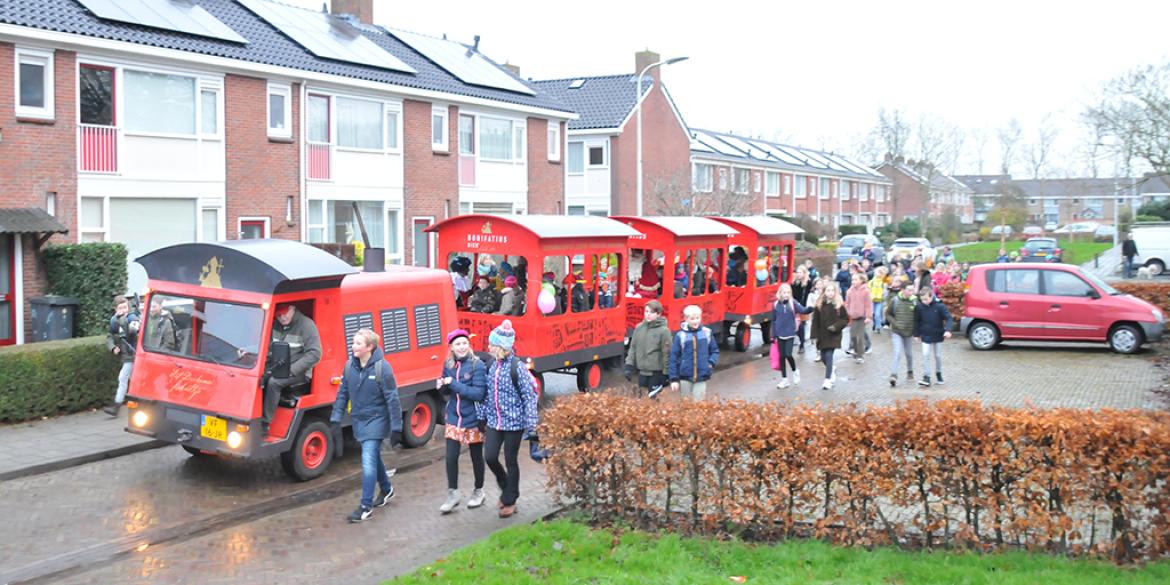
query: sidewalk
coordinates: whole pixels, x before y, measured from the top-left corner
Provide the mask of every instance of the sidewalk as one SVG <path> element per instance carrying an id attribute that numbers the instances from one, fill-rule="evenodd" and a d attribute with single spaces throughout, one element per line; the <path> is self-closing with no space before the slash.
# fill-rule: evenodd
<path id="1" fill-rule="evenodd" d="M 1101 254 L 1099 260 L 1095 263 L 1092 259 L 1080 266 L 1084 271 L 1092 273 L 1103 280 L 1117 280 L 1122 278 L 1121 273 L 1117 270 L 1121 265 L 1122 260 L 1120 252 L 1121 246 L 1120 245 L 1107 250 Z"/>
<path id="2" fill-rule="evenodd" d="M 168 444 L 124 431 L 127 410 L 123 409 L 119 417 L 115 419 L 100 411 L 78 413 L 59 417 L 0 426 L 0 482 L 47 472 L 85 463 L 164 446 Z"/>

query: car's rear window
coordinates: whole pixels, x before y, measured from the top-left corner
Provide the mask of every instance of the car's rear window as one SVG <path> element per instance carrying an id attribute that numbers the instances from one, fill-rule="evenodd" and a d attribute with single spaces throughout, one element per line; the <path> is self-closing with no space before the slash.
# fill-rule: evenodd
<path id="1" fill-rule="evenodd" d="M 894 242 L 894 246 L 905 247 L 915 247 L 923 244 L 920 240 L 910 239 L 899 239 Z"/>
<path id="2" fill-rule="evenodd" d="M 1008 294 L 1039 294 L 1040 290 L 1039 284 L 1040 280 L 1039 271 L 1034 269 L 1001 269 L 987 270 L 986 279 L 987 288 L 992 292 Z"/>
<path id="3" fill-rule="evenodd" d="M 840 246 L 850 246 L 854 247 L 863 245 L 865 241 L 865 238 L 861 236 L 847 236 L 841 240 Z"/>
<path id="4" fill-rule="evenodd" d="M 1049 248 L 1054 248 L 1056 245 L 1056 241 L 1049 239 L 1033 239 L 1025 242 L 1025 247 L 1030 249 Z"/>

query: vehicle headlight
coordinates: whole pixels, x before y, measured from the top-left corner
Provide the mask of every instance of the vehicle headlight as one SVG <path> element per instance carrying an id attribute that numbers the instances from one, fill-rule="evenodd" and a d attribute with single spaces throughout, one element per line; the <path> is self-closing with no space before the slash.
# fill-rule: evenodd
<path id="1" fill-rule="evenodd" d="M 227 436 L 227 444 L 229 448 L 234 449 L 239 448 L 242 444 L 243 440 L 243 436 L 239 432 L 235 431 L 230 431 Z"/>
<path id="2" fill-rule="evenodd" d="M 1160 322 L 1162 321 L 1164 317 L 1162 312 L 1157 309 L 1155 309 L 1151 311 L 1155 320 L 1155 321 Z"/>
<path id="3" fill-rule="evenodd" d="M 146 426 L 149 421 L 149 414 L 142 410 L 137 410 L 131 418 L 131 421 L 134 426 L 141 428 Z"/>

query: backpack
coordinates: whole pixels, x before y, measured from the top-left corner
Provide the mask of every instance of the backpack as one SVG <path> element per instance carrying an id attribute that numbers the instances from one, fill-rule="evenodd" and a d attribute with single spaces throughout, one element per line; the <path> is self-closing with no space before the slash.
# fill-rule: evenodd
<path id="1" fill-rule="evenodd" d="M 523 359 L 513 354 L 510 359 L 510 375 L 514 388 L 519 396 L 523 399 L 519 383 L 519 364 Z M 490 362 L 485 361 L 485 365 L 490 373 L 491 366 L 498 360 L 493 360 Z M 535 388 L 536 384 L 535 378 L 525 367 L 525 372 L 529 375 Z"/>

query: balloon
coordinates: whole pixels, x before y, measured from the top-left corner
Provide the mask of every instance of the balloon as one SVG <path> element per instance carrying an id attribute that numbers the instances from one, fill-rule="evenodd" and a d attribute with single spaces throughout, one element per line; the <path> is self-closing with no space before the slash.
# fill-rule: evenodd
<path id="1" fill-rule="evenodd" d="M 768 273 L 766 269 L 761 269 L 756 271 L 756 276 L 757 280 L 761 280 L 762 281 L 767 279 Z"/>
<path id="2" fill-rule="evenodd" d="M 555 297 L 556 291 L 554 285 L 550 283 L 546 282 L 541 285 L 541 295 L 546 293 L 550 295 Z"/>
<path id="3" fill-rule="evenodd" d="M 767 261 L 763 259 L 758 259 L 755 264 L 755 268 L 758 270 L 767 270 Z"/>
<path id="4" fill-rule="evenodd" d="M 542 290 L 538 297 L 537 303 L 539 308 L 543 314 L 547 314 L 553 311 L 556 306 L 555 296 L 546 290 Z"/>

